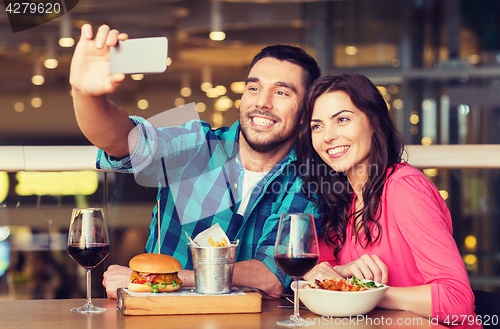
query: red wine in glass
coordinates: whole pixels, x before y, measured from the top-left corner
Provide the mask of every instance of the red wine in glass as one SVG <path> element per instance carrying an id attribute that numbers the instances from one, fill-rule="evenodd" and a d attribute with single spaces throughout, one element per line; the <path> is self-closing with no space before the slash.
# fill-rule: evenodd
<path id="1" fill-rule="evenodd" d="M 106 311 L 106 308 L 97 307 L 92 304 L 91 297 L 91 270 L 101 263 L 107 257 L 109 250 L 109 239 L 107 225 L 104 216 L 104 212 L 102 208 L 79 208 L 73 210 L 68 236 L 67 249 L 70 256 L 81 266 L 86 269 L 87 289 L 87 297 L 86 304 L 82 307 L 70 309 L 72 312 L 85 313 L 100 313 Z"/>
<path id="2" fill-rule="evenodd" d="M 298 280 L 316 265 L 318 261 L 318 245 L 317 236 L 314 219 L 311 214 L 293 213 L 285 213 L 281 215 L 276 240 L 274 257 L 277 265 L 286 273 L 294 279 L 296 286 Z M 303 326 L 309 324 L 299 317 L 299 291 L 298 287 L 294 291 L 294 313 L 289 320 L 278 321 L 278 325 L 295 326 Z"/>
<path id="3" fill-rule="evenodd" d="M 109 251 L 109 245 L 101 243 L 96 243 L 87 245 L 82 248 L 78 244 L 68 245 L 68 252 L 73 259 L 85 269 L 93 269 L 103 261 L 106 257 Z"/>
<path id="4" fill-rule="evenodd" d="M 303 254 L 301 255 L 292 256 L 284 255 L 279 255 L 275 256 L 275 260 L 278 266 L 287 274 L 291 277 L 296 278 L 300 278 L 308 272 L 317 264 L 318 260 L 318 254 Z"/>

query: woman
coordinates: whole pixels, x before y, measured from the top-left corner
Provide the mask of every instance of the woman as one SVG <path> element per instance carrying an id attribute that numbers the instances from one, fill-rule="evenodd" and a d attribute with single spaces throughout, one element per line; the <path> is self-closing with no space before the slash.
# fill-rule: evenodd
<path id="1" fill-rule="evenodd" d="M 435 186 L 418 170 L 401 160 L 405 148 L 402 138 L 390 118 L 386 103 L 376 87 L 364 76 L 350 73 L 337 76 L 324 76 L 318 79 L 311 88 L 306 103 L 306 111 L 298 147 L 299 159 L 309 168 L 304 176 L 304 187 L 310 195 L 317 195 L 316 203 L 329 215 L 323 219 L 323 230 L 320 240 L 320 263 L 305 276 L 306 280 L 356 276 L 387 284 L 391 287 L 378 305 L 383 308 L 406 310 L 425 317 L 432 317 L 442 322 L 454 315 L 462 316 L 474 314 L 474 299 L 464 265 L 452 235 L 452 221 L 446 205 Z"/>

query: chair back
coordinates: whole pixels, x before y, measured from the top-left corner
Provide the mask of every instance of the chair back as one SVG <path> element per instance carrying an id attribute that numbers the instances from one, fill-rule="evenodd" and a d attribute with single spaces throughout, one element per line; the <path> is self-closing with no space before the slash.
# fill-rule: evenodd
<path id="1" fill-rule="evenodd" d="M 495 293 L 491 292 L 477 290 L 473 290 L 475 301 L 476 310 L 475 311 L 476 315 L 480 316 L 483 318 L 487 315 L 490 319 L 494 315 L 500 316 L 500 294 Z"/>

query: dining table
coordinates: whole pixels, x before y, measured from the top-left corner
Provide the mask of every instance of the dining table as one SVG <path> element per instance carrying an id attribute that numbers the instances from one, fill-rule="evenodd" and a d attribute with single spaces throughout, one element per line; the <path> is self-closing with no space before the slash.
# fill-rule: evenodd
<path id="1" fill-rule="evenodd" d="M 284 299 L 274 300 L 262 299 L 262 311 L 257 313 L 208 314 L 182 315 L 124 315 L 117 307 L 117 299 L 97 298 L 92 300 L 94 305 L 107 308 L 105 312 L 97 314 L 83 314 L 71 312 L 71 308 L 83 306 L 85 299 L 53 299 L 31 300 L 0 300 L 0 329 L 19 329 L 24 328 L 35 329 L 87 329 L 98 328 L 113 329 L 117 328 L 138 329 L 177 328 L 203 328 L 210 329 L 229 328 L 233 329 L 244 328 L 286 328 L 278 325 L 277 321 L 289 319 L 293 312 L 290 302 Z M 324 328 L 341 326 L 347 328 L 379 328 L 396 327 L 419 328 L 443 327 L 431 319 L 424 318 L 409 312 L 381 309 L 376 308 L 367 314 L 343 318 L 339 318 L 317 315 L 308 310 L 300 309 L 300 315 L 310 328 Z"/>

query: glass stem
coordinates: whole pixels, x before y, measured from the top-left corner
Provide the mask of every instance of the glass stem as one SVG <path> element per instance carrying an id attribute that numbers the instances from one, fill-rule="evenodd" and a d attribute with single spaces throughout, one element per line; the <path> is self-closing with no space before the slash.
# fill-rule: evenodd
<path id="1" fill-rule="evenodd" d="M 86 305 L 90 306 L 92 305 L 91 298 L 91 271 L 90 269 L 86 269 L 87 287 L 87 298 Z"/>
<path id="2" fill-rule="evenodd" d="M 298 283 L 297 278 L 294 278 L 295 286 L 296 287 L 294 293 L 294 315 L 297 322 L 300 317 L 299 314 L 299 306 L 300 302 L 298 296 Z"/>

